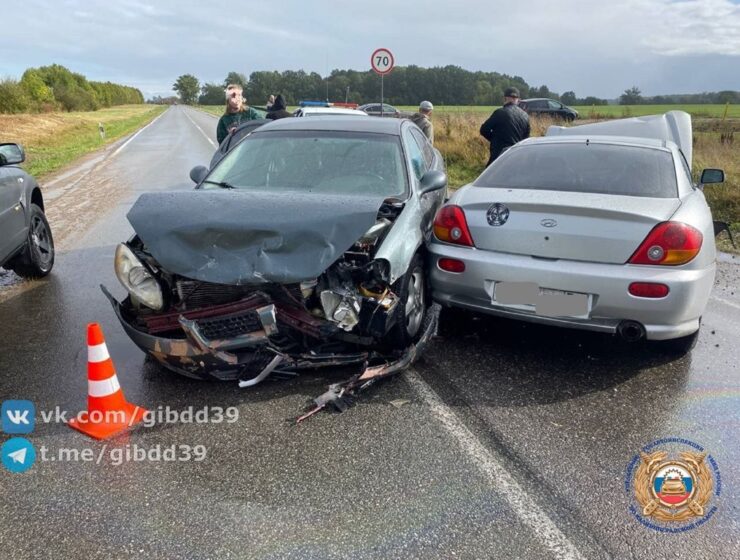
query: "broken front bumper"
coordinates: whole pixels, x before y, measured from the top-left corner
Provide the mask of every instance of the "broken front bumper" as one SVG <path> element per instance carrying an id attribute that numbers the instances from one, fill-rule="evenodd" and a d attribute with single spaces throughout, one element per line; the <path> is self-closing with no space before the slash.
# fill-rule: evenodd
<path id="1" fill-rule="evenodd" d="M 138 347 L 165 367 L 186 376 L 201 379 L 242 380 L 241 385 L 246 386 L 256 384 L 272 372 L 281 370 L 292 371 L 366 362 L 370 356 L 368 352 L 318 354 L 318 353 L 289 354 L 282 352 L 271 344 L 269 337 L 277 332 L 275 304 L 269 304 L 254 309 L 258 322 L 252 320 L 250 324 L 232 326 L 228 323 L 244 320 L 238 316 L 219 320 L 209 319 L 196 320 L 188 319 L 181 315 L 176 319 L 185 334 L 185 338 L 169 338 L 144 332 L 127 320 L 122 305 L 101 285 L 101 290 L 111 303 L 120 322 L 127 334 Z M 241 327 L 244 332 L 234 336 L 218 337 L 219 333 L 230 334 Z"/>
<path id="2" fill-rule="evenodd" d="M 122 306 L 104 286 L 100 286 L 113 308 L 126 333 L 136 345 L 165 367 L 183 375 L 199 379 L 240 380 L 239 387 L 254 386 L 274 372 L 294 372 L 306 369 L 362 363 L 366 364 L 363 371 L 352 380 L 363 385 L 376 379 L 397 373 L 408 367 L 422 351 L 424 346 L 436 330 L 436 312 L 432 315 L 418 343 L 392 356 L 385 356 L 372 351 L 319 353 L 307 352 L 297 354 L 283 352 L 272 344 L 269 337 L 277 333 L 276 305 L 270 304 L 252 309 L 252 318 L 256 312 L 258 323 L 251 321 L 252 330 L 247 332 L 239 314 L 213 319 L 189 319 L 181 315 L 175 319 L 185 334 L 185 338 L 168 338 L 144 332 L 134 326 L 127 320 Z M 281 319 L 292 321 L 294 326 L 298 326 L 302 318 L 281 314 Z M 300 324 L 303 329 L 320 328 L 317 324 L 305 323 Z M 224 328 L 223 321 L 237 322 L 236 328 Z M 230 331 L 232 336 L 221 338 L 212 335 Z M 232 335 L 235 330 L 242 330 L 241 334 Z M 174 314 L 164 320 L 172 322 Z M 355 388 L 352 382 L 349 388 Z"/>

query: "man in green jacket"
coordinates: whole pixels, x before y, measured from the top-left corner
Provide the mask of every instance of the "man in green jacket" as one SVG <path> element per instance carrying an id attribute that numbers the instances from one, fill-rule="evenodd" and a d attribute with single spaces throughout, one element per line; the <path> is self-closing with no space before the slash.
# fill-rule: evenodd
<path id="1" fill-rule="evenodd" d="M 229 84 L 226 90 L 226 111 L 219 119 L 217 127 L 217 139 L 219 146 L 230 132 L 243 122 L 261 118 L 258 112 L 246 105 L 245 100 L 242 96 L 243 88 L 237 84 Z"/>

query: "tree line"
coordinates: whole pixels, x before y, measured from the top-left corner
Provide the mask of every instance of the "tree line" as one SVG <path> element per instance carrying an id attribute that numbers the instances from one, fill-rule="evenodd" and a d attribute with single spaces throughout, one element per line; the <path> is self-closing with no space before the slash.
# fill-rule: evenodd
<path id="1" fill-rule="evenodd" d="M 519 89 L 522 98 L 548 98 L 558 100 L 567 105 L 591 106 L 609 104 L 609 100 L 593 96 L 578 97 L 574 91 L 567 91 L 561 94 L 550 90 L 547 85 L 531 86 L 521 77 L 494 72 L 470 71 L 454 65 L 426 68 L 412 65 L 396 67 L 391 74 L 384 77 L 385 102 L 397 105 L 415 105 L 425 99 L 440 105 L 496 105 L 500 103 L 505 89 L 512 86 Z M 295 71 L 256 71 L 247 76 L 234 70 L 220 83 L 210 82 L 202 83 L 192 73 L 179 76 L 173 87 L 181 102 L 188 104 L 217 105 L 225 103 L 224 90 L 227 85 L 233 83 L 242 85 L 249 103 L 262 106 L 271 94 L 283 93 L 289 105 L 295 105 L 302 100 L 322 100 L 355 102 L 359 104 L 380 100 L 380 77 L 371 71 L 342 70 L 334 69 L 327 78 L 315 72 Z M 740 92 L 728 91 L 693 94 L 644 97 L 638 88 L 634 87 L 625 91 L 618 100 L 622 104 L 697 104 L 740 103 Z M 150 101 L 159 103 L 172 103 L 174 99 L 157 97 Z"/>
<path id="2" fill-rule="evenodd" d="M 191 104 L 216 105 L 225 103 L 224 89 L 230 82 L 242 85 L 249 103 L 262 106 L 271 94 L 283 93 L 289 105 L 295 105 L 302 100 L 318 100 L 345 101 L 361 104 L 380 100 L 381 78 L 372 71 L 343 70 L 335 69 L 326 79 L 317 73 L 300 70 L 274 71 L 255 71 L 248 76 L 234 71 L 229 73 L 222 83 L 207 82 L 202 84 L 193 74 L 180 75 L 172 87 L 182 103 Z M 470 71 L 454 65 L 426 68 L 413 65 L 396 67 L 391 74 L 384 77 L 384 98 L 386 102 L 397 105 L 415 105 L 425 99 L 440 105 L 494 105 L 500 103 L 505 89 L 512 86 L 517 87 L 522 97 L 550 97 L 571 104 L 606 105 L 608 100 L 593 97 L 577 98 L 574 92 L 566 92 L 562 96 L 550 90 L 546 85 L 531 86 L 521 77 L 494 72 Z M 165 103 L 172 101 L 167 98 L 156 97 L 153 102 Z"/>
<path id="3" fill-rule="evenodd" d="M 678 94 L 651 96 L 643 96 L 640 89 L 634 86 L 624 91 L 618 101 L 622 105 L 642 105 L 685 104 L 736 104 L 740 103 L 740 91 L 736 91 L 726 90 L 718 92 L 706 92 L 695 94 Z"/>
<path id="4" fill-rule="evenodd" d="M 27 69 L 19 80 L 8 78 L 0 80 L 0 113 L 46 112 L 59 110 L 70 111 L 90 111 L 105 107 L 126 104 L 137 104 L 144 103 L 144 97 L 139 89 L 109 82 L 90 81 L 82 74 L 72 72 L 62 65 L 52 64 L 53 65 Z"/>

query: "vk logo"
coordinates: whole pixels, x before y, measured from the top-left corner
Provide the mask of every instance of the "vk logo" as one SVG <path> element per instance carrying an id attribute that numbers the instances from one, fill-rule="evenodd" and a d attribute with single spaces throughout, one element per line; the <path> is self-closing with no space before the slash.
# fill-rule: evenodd
<path id="1" fill-rule="evenodd" d="M 7 400 L 3 402 L 1 410 L 2 418 L 2 429 L 5 433 L 14 434 L 27 434 L 32 432 L 35 424 L 35 408 L 33 402 L 26 400 Z"/>
<path id="2" fill-rule="evenodd" d="M 31 468 L 36 458 L 36 453 L 34 448 L 30 441 L 24 438 L 18 437 L 10 439 L 3 444 L 0 452 L 3 465 L 10 471 L 18 473 L 23 472 Z"/>

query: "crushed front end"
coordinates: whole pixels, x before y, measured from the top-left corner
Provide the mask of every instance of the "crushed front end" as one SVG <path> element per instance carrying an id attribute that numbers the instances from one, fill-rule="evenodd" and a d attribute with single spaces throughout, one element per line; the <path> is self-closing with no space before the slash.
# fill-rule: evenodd
<path id="1" fill-rule="evenodd" d="M 304 369 L 357 363 L 366 365 L 367 371 L 394 372 L 416 352 L 414 348 L 398 348 L 389 335 L 396 321 L 403 320 L 403 307 L 389 280 L 389 264 L 381 259 L 374 259 L 374 254 L 404 206 L 399 202 L 384 202 L 373 217 L 374 223 L 322 273 L 310 280 L 281 282 L 261 281 L 257 283 L 222 283 L 190 278 L 167 269 L 154 257 L 150 248 L 138 235 L 116 250 L 116 273 L 130 294 L 120 303 L 102 286 L 128 336 L 144 351 L 164 366 L 186 376 L 206 379 L 239 380 L 241 386 L 253 385 L 275 372 L 294 372 Z"/>

